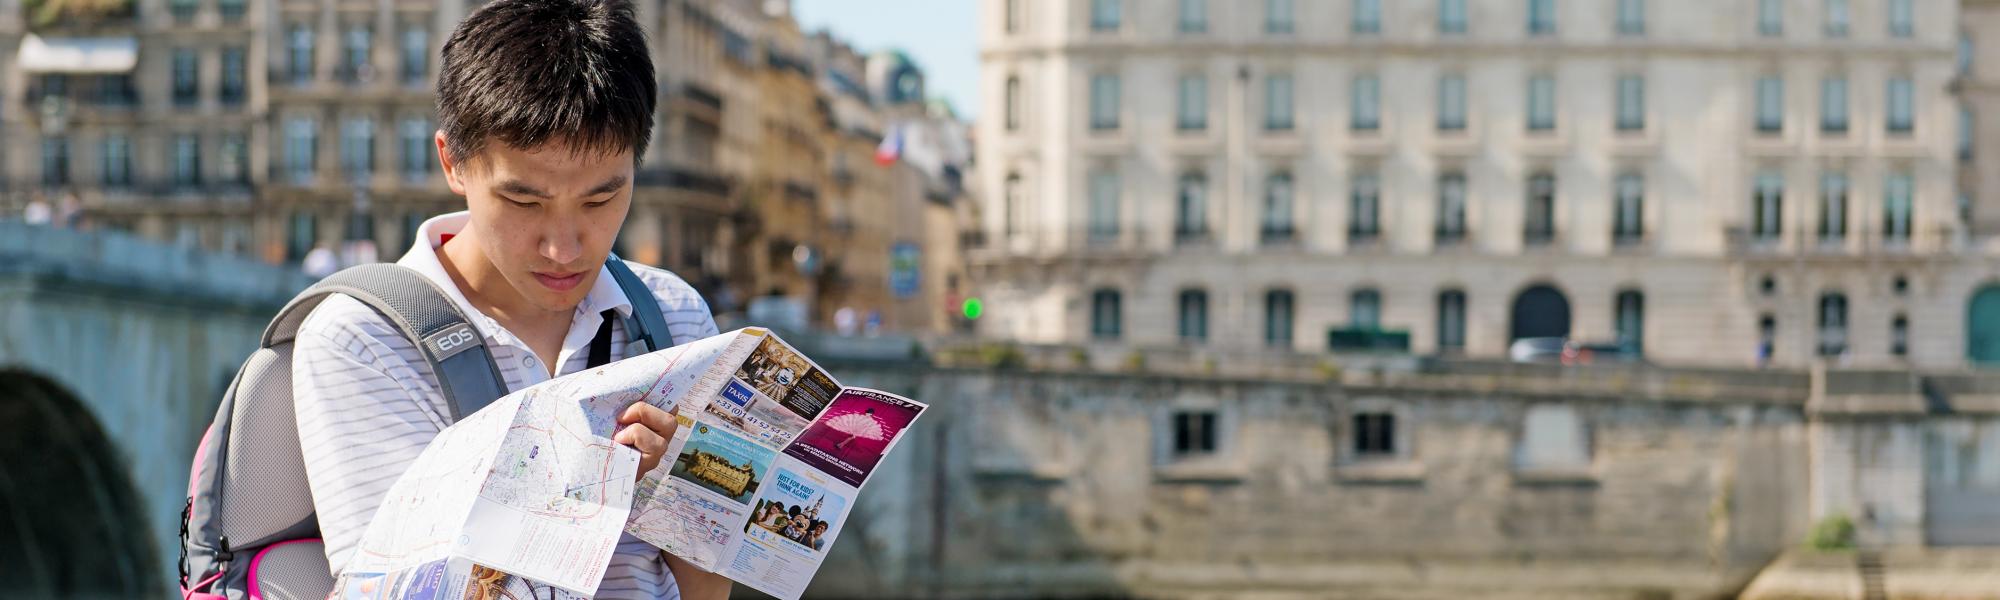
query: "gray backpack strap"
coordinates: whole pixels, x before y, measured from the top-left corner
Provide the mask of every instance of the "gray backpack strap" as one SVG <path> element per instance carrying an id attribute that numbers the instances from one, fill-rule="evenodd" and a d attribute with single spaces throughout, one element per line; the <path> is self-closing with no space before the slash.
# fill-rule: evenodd
<path id="1" fill-rule="evenodd" d="M 262 342 L 263 347 L 290 342 L 307 315 L 330 294 L 344 294 L 365 303 L 384 315 L 421 348 L 449 402 L 454 423 L 506 394 L 504 380 L 484 343 L 484 337 L 437 286 L 416 271 L 392 263 L 357 265 L 333 274 L 297 296 L 266 329 Z"/>
<path id="2" fill-rule="evenodd" d="M 651 289 L 631 269 L 625 262 L 614 254 L 606 262 L 606 266 L 615 281 L 627 297 L 632 307 L 632 318 L 624 320 L 629 340 L 645 343 L 646 351 L 655 351 L 675 345 L 671 330 Z M 639 354 L 628 347 L 627 356 Z"/>

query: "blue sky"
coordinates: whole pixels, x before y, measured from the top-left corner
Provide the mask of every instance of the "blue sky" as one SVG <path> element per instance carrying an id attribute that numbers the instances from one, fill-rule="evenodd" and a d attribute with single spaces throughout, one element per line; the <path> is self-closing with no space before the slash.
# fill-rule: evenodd
<path id="1" fill-rule="evenodd" d="M 925 70 L 929 95 L 947 97 L 962 118 L 971 119 L 977 114 L 978 64 L 977 0 L 794 0 L 794 14 L 807 33 L 823 28 L 832 30 L 838 38 L 846 40 L 864 54 L 887 48 L 901 48 Z"/>

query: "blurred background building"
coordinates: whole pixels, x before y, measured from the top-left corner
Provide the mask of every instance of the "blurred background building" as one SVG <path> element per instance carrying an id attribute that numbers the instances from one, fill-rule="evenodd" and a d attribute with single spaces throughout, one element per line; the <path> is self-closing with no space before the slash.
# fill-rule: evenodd
<path id="1" fill-rule="evenodd" d="M 982 245 L 972 259 L 991 307 L 982 332 L 1037 342 L 1188 345 L 1240 350 L 1403 350 L 1424 354 L 1501 357 L 1518 338 L 1551 337 L 1598 343 L 1662 363 L 1953 367 L 2000 360 L 2000 295 L 1992 243 L 2000 184 L 1981 185 L 1977 161 L 1995 160 L 1972 133 L 1988 96 L 1978 49 L 1991 4 L 1921 0 L 1754 0 L 1557 2 L 1553 0 L 1293 1 L 990 0 L 982 4 L 983 99 L 997 110 L 979 123 Z"/>
<path id="2" fill-rule="evenodd" d="M 0 211 L 60 215 L 67 224 L 132 231 L 159 241 L 301 267 L 319 274 L 351 263 L 399 258 L 422 220 L 464 206 L 442 180 L 432 142 L 435 75 L 444 38 L 478 2 L 369 2 L 221 0 L 8 1 L 0 4 L 0 131 Z M 856 328 L 943 332 L 962 325 L 947 295 L 964 285 L 957 222 L 972 209 L 961 181 L 971 164 L 968 126 L 925 95 L 922 70 L 900 53 L 864 56 L 829 34 L 802 33 L 786 2 L 751 0 L 657 0 L 636 5 L 651 35 L 661 94 L 653 142 L 639 170 L 632 211 L 617 247 L 622 256 L 674 270 L 696 285 L 721 314 L 740 316 L 757 297 L 779 297 L 812 326 L 834 328 L 836 314 L 851 315 Z M 874 159 L 886 136 L 907 130 L 930 135 L 901 135 L 896 152 Z M 899 79 L 869 78 L 873 71 L 898 73 Z"/>

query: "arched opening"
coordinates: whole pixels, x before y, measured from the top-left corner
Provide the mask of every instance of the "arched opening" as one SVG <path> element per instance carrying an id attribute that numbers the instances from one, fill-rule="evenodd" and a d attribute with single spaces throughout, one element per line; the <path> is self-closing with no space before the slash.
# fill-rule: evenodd
<path id="1" fill-rule="evenodd" d="M 15 593 L 31 597 L 143 597 L 160 594 L 154 551 L 144 505 L 113 443 L 83 401 L 48 377 L 18 369 L 0 369 L 0 444 L 0 528 L 0 577 L 17 588 Z"/>
<path id="2" fill-rule="evenodd" d="M 1542 337 L 1567 338 L 1571 330 L 1571 315 L 1570 306 L 1565 296 L 1559 290 L 1547 285 L 1536 285 L 1522 291 L 1516 298 L 1512 307 L 1510 325 L 1510 341 L 1525 338 L 1538 338 Z"/>

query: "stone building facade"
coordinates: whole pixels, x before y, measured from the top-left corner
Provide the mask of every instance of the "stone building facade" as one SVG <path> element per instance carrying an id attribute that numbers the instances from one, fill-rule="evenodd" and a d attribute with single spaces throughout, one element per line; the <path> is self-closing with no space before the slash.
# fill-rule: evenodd
<path id="1" fill-rule="evenodd" d="M 1029 341 L 1313 350 L 1379 343 L 1421 354 L 1502 357 L 1516 338 L 1546 336 L 1624 345 L 1659 363 L 1745 366 L 1814 364 L 1945 367 L 2000 359 L 1987 341 L 2000 316 L 1992 282 L 2000 274 L 1960 203 L 1956 51 L 1960 37 L 1959 3 L 1898 0 L 1627 2 L 1459 0 L 1222 3 L 1198 0 L 992 0 L 982 3 L 982 97 L 998 110 L 979 124 L 983 246 L 973 258 L 992 311 L 982 327 L 993 335 Z"/>

